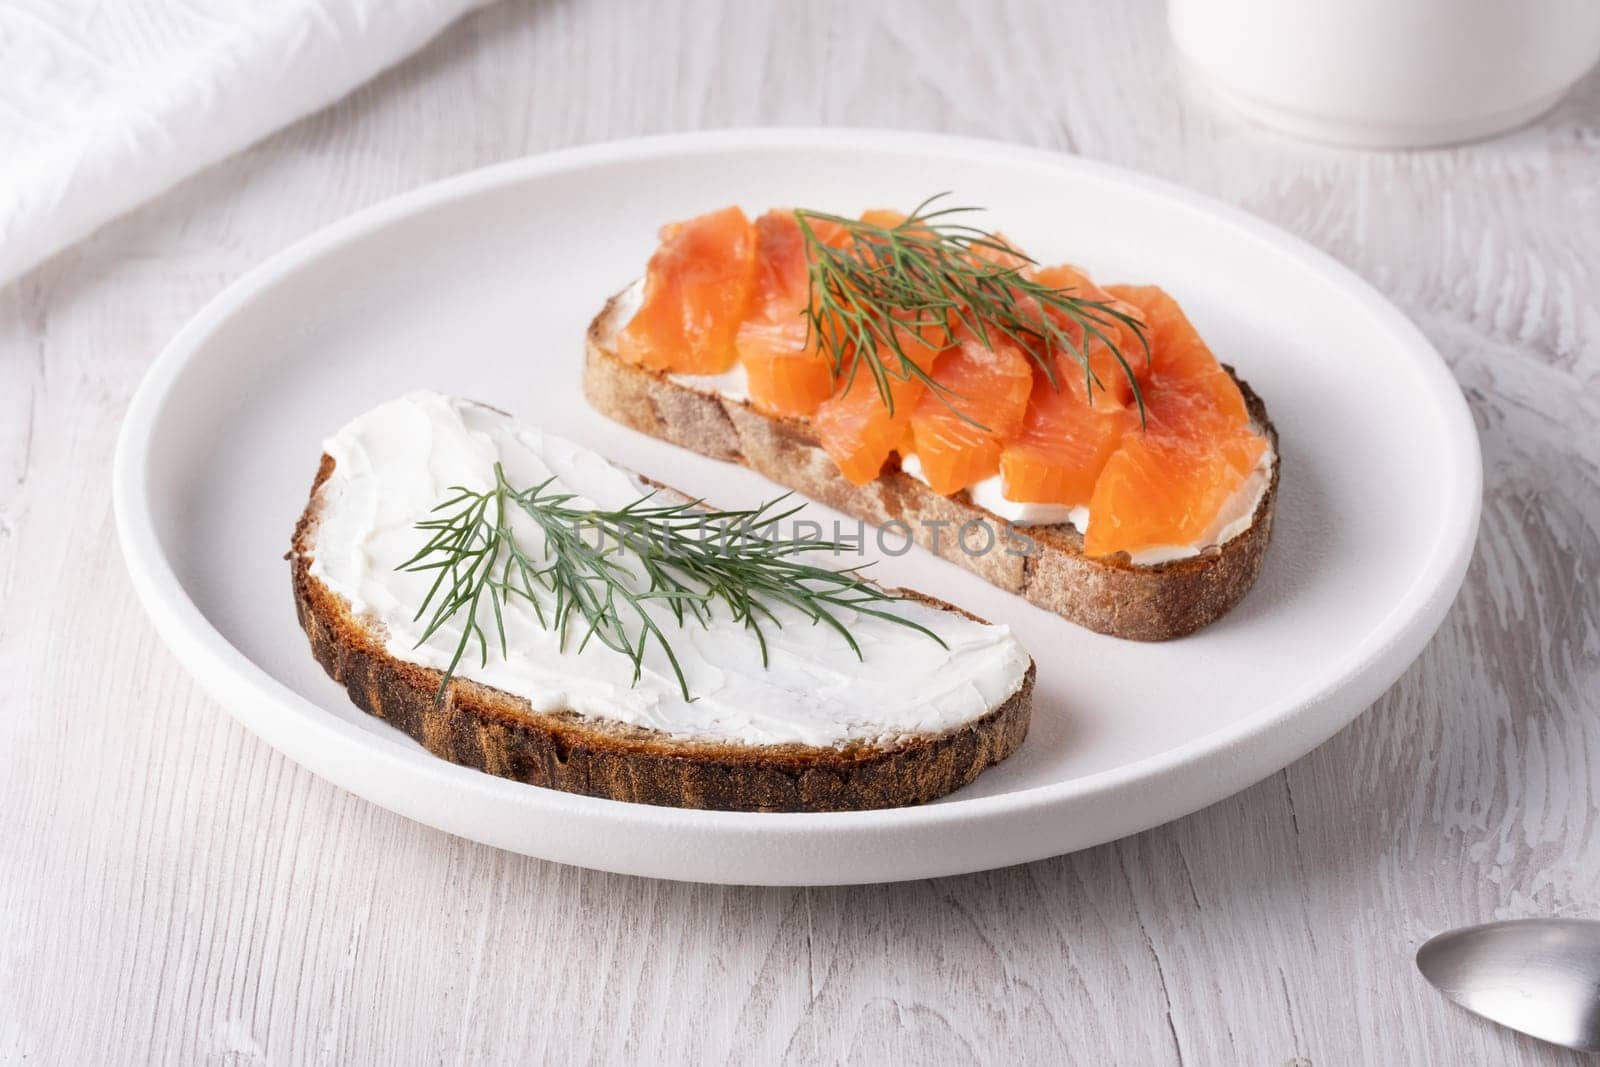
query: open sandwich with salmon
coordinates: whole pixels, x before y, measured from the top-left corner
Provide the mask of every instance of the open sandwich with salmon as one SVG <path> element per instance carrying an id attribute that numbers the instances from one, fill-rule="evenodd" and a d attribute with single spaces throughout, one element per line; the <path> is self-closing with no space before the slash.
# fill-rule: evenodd
<path id="1" fill-rule="evenodd" d="M 909 215 L 871 210 L 858 219 L 801 209 L 775 209 L 752 220 L 735 206 L 664 227 L 642 278 L 610 299 L 589 327 L 583 388 L 596 409 L 627 425 L 711 457 L 747 464 L 770 479 L 915 541 L 1033 603 L 1098 632 L 1143 641 L 1190 634 L 1228 612 L 1256 581 L 1270 537 L 1279 473 L 1277 438 L 1261 398 L 1212 352 L 1171 294 L 1151 285 L 1099 285 L 1076 266 L 1039 266 L 1006 238 L 971 225 L 967 212 L 928 202 Z"/>

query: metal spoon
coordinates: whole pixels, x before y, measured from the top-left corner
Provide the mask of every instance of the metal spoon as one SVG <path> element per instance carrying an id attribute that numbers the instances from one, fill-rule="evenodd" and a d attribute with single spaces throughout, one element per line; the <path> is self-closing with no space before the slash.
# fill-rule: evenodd
<path id="1" fill-rule="evenodd" d="M 1419 950 L 1415 961 L 1425 978 L 1445 995 L 1477 1015 L 1540 1039 L 1584 1051 L 1600 1051 L 1600 921 L 1528 919 L 1500 922 L 1448 931 L 1429 940 Z"/>

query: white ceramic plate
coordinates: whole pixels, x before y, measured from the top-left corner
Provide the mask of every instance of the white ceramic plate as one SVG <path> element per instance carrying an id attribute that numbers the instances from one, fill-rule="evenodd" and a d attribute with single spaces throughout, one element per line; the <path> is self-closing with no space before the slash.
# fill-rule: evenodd
<path id="1" fill-rule="evenodd" d="M 778 884 L 898 880 L 984 869 L 1076 850 L 1173 819 L 1249 785 L 1318 745 L 1376 699 L 1418 654 L 1456 594 L 1475 540 L 1481 464 L 1473 424 L 1452 376 L 1418 331 L 1370 288 L 1322 254 L 1248 215 L 1156 181 L 1071 157 L 992 143 L 903 133 L 771 130 L 700 134 L 600 145 L 533 158 L 461 176 L 357 214 L 280 254 L 216 298 L 162 353 L 131 404 L 119 445 L 114 482 L 118 527 L 132 578 L 160 633 L 208 691 L 255 733 L 304 766 L 364 798 L 429 825 L 517 852 L 600 869 L 679 879 Z M 356 708 L 312 660 L 295 619 L 284 552 L 318 462 L 321 438 L 370 405 L 419 386 L 486 399 L 640 470 L 725 504 L 750 504 L 774 492 L 761 478 L 622 429 L 588 410 L 579 391 L 583 328 L 605 297 L 639 273 L 662 222 L 736 202 L 752 209 L 794 203 L 844 212 L 909 204 L 943 189 L 992 210 L 988 220 L 1043 260 L 1082 263 L 1102 279 L 1156 281 L 1176 293 L 1215 349 L 1264 395 L 1282 435 L 1282 488 L 1273 543 L 1259 584 L 1230 615 L 1195 637 L 1153 646 L 1097 636 L 1031 607 L 920 551 L 883 562 L 879 573 L 1012 625 L 1040 663 L 1032 733 L 1018 754 L 954 796 L 924 807 L 841 814 L 745 814 L 655 808 L 546 791 L 450 765 Z"/>

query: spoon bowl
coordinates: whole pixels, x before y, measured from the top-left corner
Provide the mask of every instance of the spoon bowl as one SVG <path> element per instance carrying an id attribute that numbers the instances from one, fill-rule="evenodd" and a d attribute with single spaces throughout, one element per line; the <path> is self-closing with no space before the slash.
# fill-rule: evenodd
<path id="1" fill-rule="evenodd" d="M 1455 929 L 1432 938 L 1417 951 L 1416 965 L 1428 981 L 1456 1003 L 1489 1020 L 1546 1041 L 1584 1051 L 1600 1051 L 1600 922 L 1556 919 L 1523 919 Z"/>

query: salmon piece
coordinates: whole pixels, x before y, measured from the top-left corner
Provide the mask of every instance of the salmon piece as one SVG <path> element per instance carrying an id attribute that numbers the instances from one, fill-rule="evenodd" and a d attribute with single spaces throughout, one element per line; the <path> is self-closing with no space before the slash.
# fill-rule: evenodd
<path id="1" fill-rule="evenodd" d="M 807 341 L 807 325 L 804 319 L 782 324 L 747 322 L 741 328 L 738 340 L 739 353 L 747 374 L 747 385 L 752 405 L 767 415 L 805 417 L 813 414 L 833 393 L 835 381 L 831 361 Z"/>
<path id="2" fill-rule="evenodd" d="M 823 237 L 824 242 L 836 248 L 849 251 L 853 259 L 861 260 L 863 248 L 874 249 L 873 256 L 882 246 L 882 242 L 875 240 L 865 240 L 858 246 L 854 236 L 842 227 L 835 224 L 833 236 Z M 859 221 L 868 225 L 890 230 L 900 226 L 907 218 L 906 214 L 886 209 L 869 209 L 860 216 Z"/>
<path id="3" fill-rule="evenodd" d="M 804 237 L 794 211 L 774 210 L 756 220 L 757 264 L 749 317 L 737 328 L 736 353 L 746 370 L 751 401 L 763 413 L 781 416 L 811 415 L 834 391 L 834 373 L 830 357 L 818 349 L 808 325 L 809 268 Z M 839 228 L 817 222 L 831 233 Z M 826 232 L 816 231 L 826 241 Z"/>
<path id="4" fill-rule="evenodd" d="M 1058 370 L 1058 386 L 1054 386 L 1037 370 L 1021 429 L 1005 442 L 1000 458 L 1003 496 L 1012 501 L 1080 506 L 1089 504 L 1100 473 L 1127 433 L 1138 426 L 1137 413 L 1127 408 L 1101 410 L 1091 405 L 1085 395 L 1083 379 L 1072 374 L 1077 364 Z M 1070 357 L 1062 357 L 1062 362 L 1070 363 Z"/>
<path id="5" fill-rule="evenodd" d="M 1030 267 L 1032 262 L 1020 249 L 1017 245 L 1004 235 L 997 232 L 991 235 L 991 242 L 1001 247 L 980 246 L 971 249 L 972 257 L 981 263 L 1007 270 L 1015 269 L 1020 270 Z"/>
<path id="6" fill-rule="evenodd" d="M 772 210 L 761 216 L 754 224 L 757 242 L 755 282 L 750 307 L 751 318 L 773 320 L 804 315 L 809 288 L 809 272 L 804 240 L 798 220 L 792 210 Z"/>
<path id="7" fill-rule="evenodd" d="M 1084 538 L 1086 555 L 1101 556 L 1159 545 L 1191 544 L 1207 535 L 1222 507 L 1247 477 L 1222 450 L 1209 447 L 1208 443 L 1168 434 L 1132 432 L 1107 462 L 1096 484 L 1090 503 L 1090 522 Z"/>
<path id="8" fill-rule="evenodd" d="M 1157 433 L 1207 440 L 1237 469 L 1248 475 L 1265 449 L 1265 441 L 1251 429 L 1250 416 L 1236 381 L 1223 368 L 1173 298 L 1158 287 L 1113 287 L 1120 290 L 1119 297 L 1136 308 L 1147 329 L 1152 348 L 1146 403 L 1148 419 Z"/>
<path id="9" fill-rule="evenodd" d="M 747 309 L 755 282 L 757 238 L 755 228 L 740 208 L 731 207 L 663 228 L 660 245 L 648 263 L 642 306 L 618 335 L 617 348 L 622 359 L 659 371 L 695 374 L 717 374 L 729 370 L 737 360 L 736 334 Z"/>
<path id="10" fill-rule="evenodd" d="M 864 368 L 858 368 L 852 378 L 847 375 L 834 395 L 820 405 L 812 419 L 812 427 L 824 449 L 835 462 L 843 476 L 854 485 L 863 485 L 878 477 L 890 453 L 900 448 L 908 430 L 913 409 L 926 391 L 926 384 L 918 378 L 889 378 L 889 390 L 894 402 L 893 411 L 886 405 L 871 374 Z M 933 351 L 910 348 L 908 353 L 918 365 L 933 362 Z"/>
<path id="11" fill-rule="evenodd" d="M 1152 348 L 1150 366 L 1142 370 L 1147 422 L 1144 432 L 1129 432 L 1116 452 L 1105 463 L 1090 502 L 1090 522 L 1084 538 L 1086 555 L 1101 556 L 1153 546 L 1190 544 L 1208 535 L 1227 499 L 1241 487 L 1266 450 L 1267 441 L 1251 429 L 1248 412 L 1237 386 L 1169 295 L 1156 287 L 1113 287 L 1111 293 L 1137 308 L 1147 330 Z"/>
<path id="12" fill-rule="evenodd" d="M 1248 427 L 1249 418 L 1242 394 L 1173 298 L 1156 286 L 1111 286 L 1110 294 L 1130 306 L 1144 323 L 1151 350 L 1149 365 L 1134 367 L 1142 383 L 1149 382 L 1151 387 L 1146 393 L 1156 396 L 1169 391 L 1203 395 L 1209 399 L 1211 408 L 1224 424 L 1237 427 Z"/>
<path id="13" fill-rule="evenodd" d="M 946 495 L 965 489 L 998 472 L 1003 442 L 1021 429 L 1034 380 L 1029 359 L 1014 344 L 998 340 L 991 349 L 969 333 L 936 360 L 931 377 L 939 388 L 927 390 L 919 400 L 910 422 L 916 455 L 927 483 L 937 492 Z"/>
<path id="14" fill-rule="evenodd" d="M 1239 398 L 1240 413 L 1236 416 L 1231 407 L 1218 401 L 1217 394 L 1223 392 L 1222 385 L 1211 375 L 1189 380 L 1168 380 L 1151 390 L 1146 402 L 1148 432 L 1156 436 L 1186 440 L 1220 453 L 1243 473 L 1248 473 L 1259 458 L 1261 449 L 1250 446 L 1251 441 L 1265 442 L 1250 428 L 1249 418 L 1236 384 L 1223 372 L 1218 372 L 1230 390 L 1225 396 Z"/>
<path id="15" fill-rule="evenodd" d="M 1146 363 L 1144 348 L 1134 331 L 1112 316 L 1100 313 L 1094 325 L 1102 337 L 1089 336 L 1089 366 L 1097 383 L 1092 390 L 1093 405 L 1100 410 L 1121 409 L 1133 402 L 1133 390 L 1122 361 L 1136 374 Z M 1107 303 L 1120 312 L 1138 318 L 1138 308 L 1092 282 L 1085 273 L 1075 267 L 1061 265 L 1032 271 L 1031 280 L 1053 289 L 1059 289 L 1075 299 Z M 1085 372 L 1075 353 L 1081 351 L 1087 331 L 1083 323 L 1054 308 L 1045 310 L 1051 323 L 1063 334 L 1073 351 L 1048 353 L 1055 358 L 1062 375 L 1075 377 L 1080 383 L 1086 380 Z M 1115 352 L 1105 343 L 1108 339 L 1115 348 Z M 1039 305 L 1030 299 L 1035 308 Z"/>
<path id="16" fill-rule="evenodd" d="M 869 209 L 860 216 L 860 221 L 872 225 L 888 229 L 893 229 L 905 221 L 908 216 L 903 213 L 888 209 Z"/>
<path id="17" fill-rule="evenodd" d="M 1193 378 L 1219 370 L 1219 363 L 1172 296 L 1157 286 L 1112 285 L 1106 291 L 1108 295 L 1132 307 L 1137 318 L 1143 321 L 1150 338 L 1152 348 L 1146 373 L 1164 377 Z"/>

